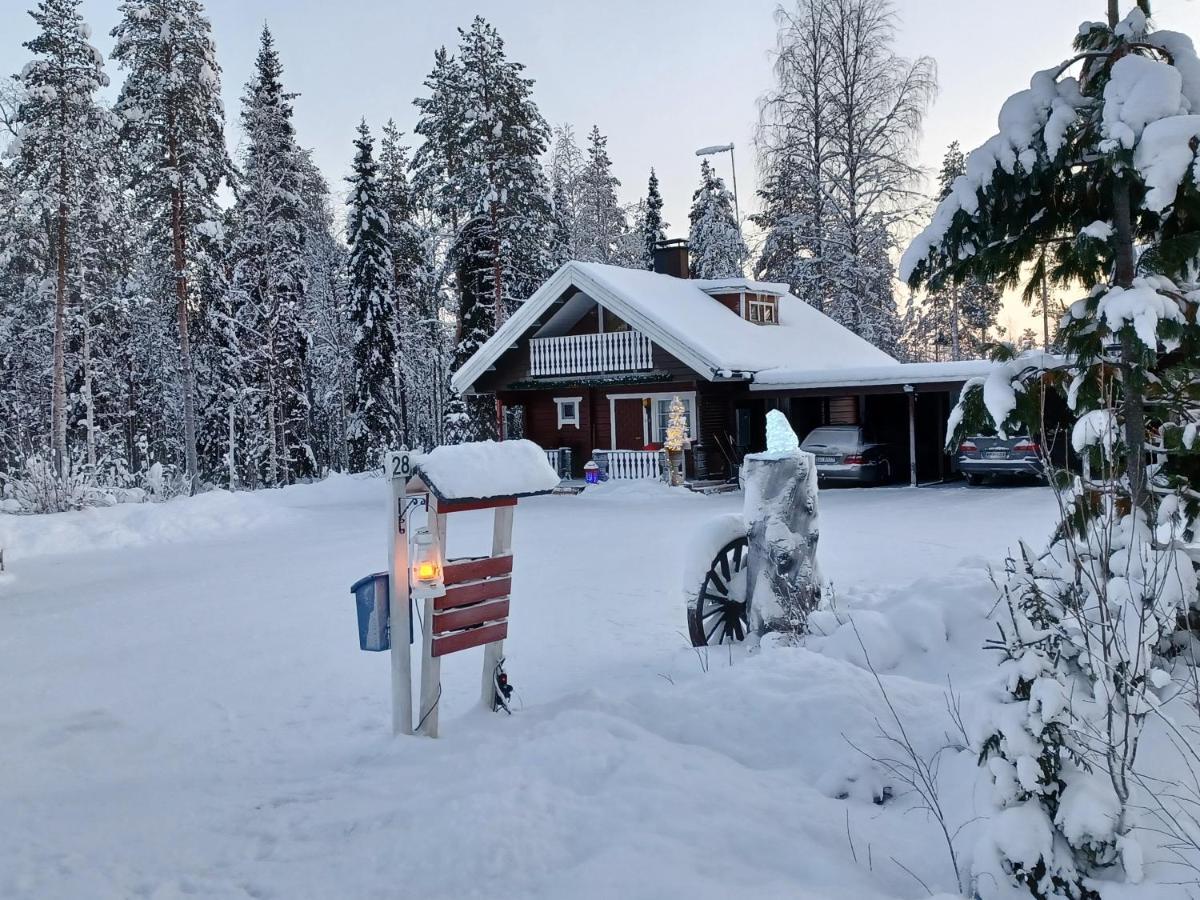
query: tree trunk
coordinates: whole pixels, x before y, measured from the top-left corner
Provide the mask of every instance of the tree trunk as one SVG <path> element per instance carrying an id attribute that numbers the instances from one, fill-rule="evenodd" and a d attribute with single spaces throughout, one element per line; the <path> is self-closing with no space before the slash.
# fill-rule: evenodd
<path id="1" fill-rule="evenodd" d="M 1124 441 L 1126 448 L 1126 470 L 1132 507 L 1149 511 L 1150 495 L 1145 489 L 1145 405 L 1142 372 L 1136 340 L 1127 326 L 1121 331 L 1122 414 L 1124 422 Z M 1114 281 L 1117 286 L 1127 289 L 1132 286 L 1135 271 L 1130 188 L 1128 182 L 1119 177 L 1114 184 L 1114 228 L 1116 235 L 1116 252 L 1114 272 Z"/>
<path id="2" fill-rule="evenodd" d="M 960 344 L 959 301 L 959 286 L 957 281 L 952 281 L 951 288 L 951 345 L 952 359 L 957 360 L 961 359 Z"/>
<path id="3" fill-rule="evenodd" d="M 1048 280 L 1045 264 L 1045 250 L 1043 249 L 1041 288 L 1042 318 L 1043 320 L 1043 346 L 1044 352 L 1049 352 L 1050 345 L 1048 320 L 1049 322 L 1048 305 L 1049 301 Z"/>
<path id="4" fill-rule="evenodd" d="M 199 475 L 196 427 L 195 375 L 191 349 L 188 301 L 188 283 L 186 271 L 185 201 L 179 180 L 178 157 L 175 134 L 175 117 L 173 109 L 168 115 L 168 154 L 167 165 L 177 178 L 171 192 L 172 211 L 171 216 L 173 260 L 175 275 L 175 292 L 184 416 L 185 473 L 190 495 L 197 492 Z"/>
<path id="5" fill-rule="evenodd" d="M 84 381 L 84 397 L 86 412 L 86 448 L 88 465 L 93 471 L 97 463 L 97 452 L 93 374 L 91 346 L 91 324 L 85 310 L 83 328 L 83 359 Z"/>
<path id="6" fill-rule="evenodd" d="M 67 294 L 68 213 L 65 199 L 59 201 L 56 234 L 56 249 L 57 263 L 53 347 L 52 422 L 52 452 L 54 469 L 59 477 L 65 476 L 67 459 L 66 448 L 67 422 L 66 398 L 65 345 Z M 65 191 L 65 160 L 60 165 L 60 175 Z"/>

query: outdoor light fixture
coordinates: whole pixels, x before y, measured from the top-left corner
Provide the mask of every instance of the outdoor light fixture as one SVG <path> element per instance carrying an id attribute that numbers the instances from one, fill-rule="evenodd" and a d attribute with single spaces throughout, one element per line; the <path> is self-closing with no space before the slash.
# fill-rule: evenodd
<path id="1" fill-rule="evenodd" d="M 419 599 L 429 599 L 445 596 L 446 592 L 443 579 L 443 571 L 439 545 L 428 528 L 422 527 L 415 532 L 413 541 L 414 547 L 412 570 L 413 597 Z"/>

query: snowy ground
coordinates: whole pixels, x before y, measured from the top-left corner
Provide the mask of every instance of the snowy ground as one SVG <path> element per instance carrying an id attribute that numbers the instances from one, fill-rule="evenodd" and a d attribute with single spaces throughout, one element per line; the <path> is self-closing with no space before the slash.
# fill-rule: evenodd
<path id="1" fill-rule="evenodd" d="M 848 743 L 877 754 L 887 713 L 851 630 L 828 613 L 810 647 L 698 655 L 687 646 L 679 577 L 687 535 L 707 517 L 739 509 L 739 496 L 703 497 L 656 486 L 605 486 L 580 495 L 523 500 L 515 520 L 516 573 L 507 658 L 522 710 L 512 719 L 472 710 L 481 650 L 455 655 L 444 663 L 441 741 L 390 737 L 387 655 L 358 652 L 349 584 L 385 564 L 385 486 L 377 480 L 338 478 L 317 485 L 34 518 L 0 518 L 11 575 L 0 587 L 0 896 L 39 898 L 621 897 L 912 898 L 956 888 L 937 826 Z M 995 668 L 977 648 L 990 628 L 985 617 L 994 598 L 985 570 L 1018 535 L 1044 536 L 1052 519 L 1052 497 L 1042 488 L 823 491 L 820 557 L 841 609 L 851 609 L 891 697 L 924 753 L 957 741 L 945 705 L 948 674 L 969 707 L 992 686 Z M 977 813 L 975 755 L 950 750 L 941 759 L 955 824 Z M 451 518 L 450 555 L 487 552 L 488 514 L 468 513 Z M 876 805 L 886 783 L 897 796 Z"/>

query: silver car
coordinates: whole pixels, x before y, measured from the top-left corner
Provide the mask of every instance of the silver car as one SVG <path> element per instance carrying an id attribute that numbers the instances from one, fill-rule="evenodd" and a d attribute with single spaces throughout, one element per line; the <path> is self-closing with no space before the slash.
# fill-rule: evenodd
<path id="1" fill-rule="evenodd" d="M 990 476 L 1010 476 L 1044 478 L 1044 469 L 1040 444 L 1028 436 L 1011 437 L 1007 439 L 978 435 L 964 439 L 958 448 L 957 465 L 969 484 L 977 485 Z"/>
<path id="2" fill-rule="evenodd" d="M 849 425 L 829 425 L 814 429 L 802 442 L 801 449 L 815 455 L 819 482 L 842 482 L 862 484 L 880 484 L 890 482 L 892 478 L 892 467 L 888 445 L 872 441 L 863 426 Z"/>

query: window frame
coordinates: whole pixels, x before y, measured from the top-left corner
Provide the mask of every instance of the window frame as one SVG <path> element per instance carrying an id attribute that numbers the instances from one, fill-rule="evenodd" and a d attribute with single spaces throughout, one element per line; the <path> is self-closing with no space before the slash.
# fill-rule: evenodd
<path id="1" fill-rule="evenodd" d="M 746 300 L 746 319 L 754 324 L 767 325 L 779 325 L 779 308 L 778 297 L 772 295 L 750 294 Z M 763 318 L 762 310 L 769 310 L 769 317 Z"/>
<path id="2" fill-rule="evenodd" d="M 677 395 L 685 407 L 685 413 L 687 428 L 685 439 L 690 443 L 694 442 L 696 394 L 692 393 L 685 394 L 655 395 L 652 399 L 651 443 L 665 444 L 666 436 L 666 428 L 669 421 L 669 409 L 671 403 Z M 660 404 L 664 407 L 660 416 Z"/>
<path id="3" fill-rule="evenodd" d="M 576 397 L 557 397 L 553 398 L 556 407 L 557 421 L 557 429 L 561 430 L 565 427 L 574 426 L 578 431 L 581 427 L 581 412 L 582 396 Z M 564 417 L 564 408 L 565 404 L 574 404 L 574 416 L 570 418 Z"/>

